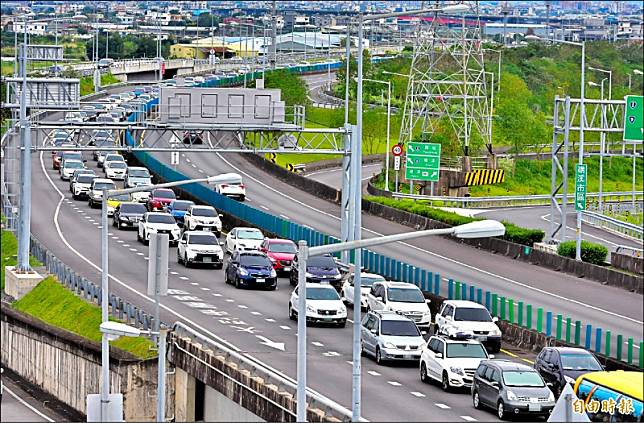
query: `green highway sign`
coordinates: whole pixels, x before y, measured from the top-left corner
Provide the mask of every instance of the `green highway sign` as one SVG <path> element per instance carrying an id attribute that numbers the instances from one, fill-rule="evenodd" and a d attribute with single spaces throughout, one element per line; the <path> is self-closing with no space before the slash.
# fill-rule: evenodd
<path id="1" fill-rule="evenodd" d="M 587 180 L 587 165 L 583 164 L 576 165 L 575 180 L 575 211 L 582 211 L 586 209 L 586 202 Z"/>
<path id="2" fill-rule="evenodd" d="M 644 96 L 634 96 L 630 95 L 625 97 L 624 129 L 623 138 L 624 141 L 644 141 Z"/>
<path id="3" fill-rule="evenodd" d="M 409 180 L 418 180 L 431 181 L 435 182 L 439 180 L 440 166 L 440 159 L 441 145 L 436 143 L 409 142 L 407 145 L 406 166 L 406 172 L 405 177 Z"/>

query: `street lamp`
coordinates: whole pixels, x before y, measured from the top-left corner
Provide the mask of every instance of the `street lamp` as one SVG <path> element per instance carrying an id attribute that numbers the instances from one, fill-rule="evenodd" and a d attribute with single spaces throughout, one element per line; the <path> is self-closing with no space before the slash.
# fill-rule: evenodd
<path id="1" fill-rule="evenodd" d="M 391 81 L 386 81 L 371 79 L 364 78 L 363 80 L 377 83 L 386 84 L 388 89 L 387 112 L 387 129 L 386 152 L 386 161 L 385 184 L 385 191 L 389 191 L 389 176 L 390 154 L 390 128 L 391 106 Z"/>
<path id="2" fill-rule="evenodd" d="M 108 311 L 109 297 L 108 242 L 108 228 L 107 203 L 109 198 L 123 194 L 129 194 L 137 192 L 149 191 L 158 188 L 169 188 L 194 183 L 200 183 L 205 182 L 211 185 L 222 183 L 234 182 L 238 177 L 236 174 L 229 173 L 203 178 L 184 180 L 154 185 L 149 185 L 141 186 L 125 189 L 102 190 L 101 227 L 101 303 L 102 321 L 101 326 L 108 324 L 109 329 L 109 320 Z M 102 357 L 101 362 L 101 387 L 100 391 L 101 399 L 101 421 L 108 421 L 108 416 L 109 394 L 110 390 L 109 385 L 109 340 L 108 333 L 103 333 L 101 344 Z"/>

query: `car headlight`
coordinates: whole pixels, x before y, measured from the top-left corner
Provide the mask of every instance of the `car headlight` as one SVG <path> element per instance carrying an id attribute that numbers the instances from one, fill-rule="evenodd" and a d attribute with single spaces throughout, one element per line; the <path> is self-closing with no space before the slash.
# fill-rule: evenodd
<path id="1" fill-rule="evenodd" d="M 275 270 L 273 269 L 271 269 L 270 277 L 273 278 L 277 277 L 277 274 Z"/>
<path id="2" fill-rule="evenodd" d="M 305 275 L 307 279 L 308 278 L 311 278 L 316 277 L 314 275 L 308 272 L 307 271 Z"/>
<path id="3" fill-rule="evenodd" d="M 312 312 L 310 313 L 315 313 L 316 311 L 314 307 L 310 305 L 307 305 L 306 307 L 307 311 Z"/>
<path id="4" fill-rule="evenodd" d="M 548 401 L 550 402 L 555 401 L 555 399 L 554 395 L 552 391 L 549 392 Z"/>
<path id="5" fill-rule="evenodd" d="M 247 270 L 243 268 L 239 268 L 238 267 L 237 272 L 240 276 L 247 276 L 249 274 Z"/>
<path id="6" fill-rule="evenodd" d="M 462 368 L 458 367 L 450 367 L 450 370 L 451 372 L 461 376 L 464 376 L 464 372 Z"/>
<path id="7" fill-rule="evenodd" d="M 153 227 L 149 227 L 151 228 L 148 228 L 148 232 L 152 233 L 156 233 L 157 231 L 157 229 Z"/>
<path id="8" fill-rule="evenodd" d="M 119 216 L 120 220 L 123 221 L 129 221 L 129 218 L 126 216 L 121 216 L 123 215 Z"/>
<path id="9" fill-rule="evenodd" d="M 271 262 L 271 263 L 275 264 L 276 262 L 276 260 L 272 257 L 268 257 Z"/>
<path id="10" fill-rule="evenodd" d="M 566 375 L 564 375 L 564 380 L 568 383 L 572 385 L 574 385 L 576 381 L 575 379 Z"/>
<path id="11" fill-rule="evenodd" d="M 394 348 L 395 350 L 396 346 L 393 343 L 389 342 L 385 342 L 384 345 L 385 348 Z"/>
<path id="12" fill-rule="evenodd" d="M 513 391 L 508 390 L 507 392 L 507 396 L 508 400 L 515 401 L 518 399 L 516 395 L 515 395 Z"/>
<path id="13" fill-rule="evenodd" d="M 346 307 L 343 305 L 341 305 L 340 309 L 340 313 L 346 313 L 347 311 Z"/>
<path id="14" fill-rule="evenodd" d="M 491 331 L 490 330 L 490 335 L 496 336 L 500 336 L 502 335 L 500 329 L 496 328 L 498 329 L 495 329 Z"/>
<path id="15" fill-rule="evenodd" d="M 336 274 L 338 275 L 334 275 L 333 278 L 336 279 L 336 280 L 341 278 L 341 274 Z"/>

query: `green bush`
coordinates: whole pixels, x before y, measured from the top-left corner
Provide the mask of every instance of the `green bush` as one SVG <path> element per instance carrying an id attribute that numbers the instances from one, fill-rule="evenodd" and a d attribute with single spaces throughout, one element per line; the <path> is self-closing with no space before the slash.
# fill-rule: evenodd
<path id="1" fill-rule="evenodd" d="M 464 224 L 483 219 L 469 217 L 431 207 L 426 202 L 404 199 L 406 200 L 398 200 L 390 198 L 369 196 L 364 199 L 377 203 L 419 215 L 454 226 Z M 508 222 L 503 221 L 506 231 L 505 235 L 501 238 L 511 242 L 531 246 L 536 242 L 541 242 L 546 234 L 541 230 L 520 227 Z"/>
<path id="2" fill-rule="evenodd" d="M 602 245 L 582 240 L 581 247 L 581 257 L 582 261 L 598 265 L 602 265 L 605 263 L 608 253 L 608 249 Z M 576 241 L 567 241 L 559 244 L 557 253 L 561 256 L 572 258 L 574 259 L 576 255 Z"/>

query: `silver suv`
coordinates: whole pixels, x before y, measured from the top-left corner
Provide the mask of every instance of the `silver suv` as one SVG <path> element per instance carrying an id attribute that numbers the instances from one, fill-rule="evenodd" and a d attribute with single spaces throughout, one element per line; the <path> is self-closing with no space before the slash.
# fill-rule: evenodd
<path id="1" fill-rule="evenodd" d="M 374 356 L 378 364 L 391 360 L 418 360 L 421 355 L 424 339 L 415 323 L 403 315 L 389 311 L 369 311 L 362 320 L 361 335 L 361 351 L 363 355 L 367 354 Z"/>

